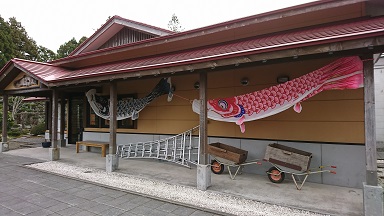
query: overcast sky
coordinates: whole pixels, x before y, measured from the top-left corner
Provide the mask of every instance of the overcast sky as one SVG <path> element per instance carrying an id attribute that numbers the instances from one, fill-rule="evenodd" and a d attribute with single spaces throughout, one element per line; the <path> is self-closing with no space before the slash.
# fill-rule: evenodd
<path id="1" fill-rule="evenodd" d="M 68 41 L 74 36 L 78 41 L 82 36 L 90 37 L 106 20 L 110 16 L 119 15 L 121 17 L 167 29 L 167 25 L 173 14 L 176 14 L 183 28 L 188 30 L 210 25 L 234 19 L 305 3 L 315 1 L 313 0 L 187 0 L 112 0 L 106 1 L 92 0 L 1 0 L 0 7 L 0 16 L 7 21 L 11 17 L 15 17 L 25 28 L 29 36 L 35 40 L 38 44 L 46 47 L 56 52 L 60 45 Z"/>

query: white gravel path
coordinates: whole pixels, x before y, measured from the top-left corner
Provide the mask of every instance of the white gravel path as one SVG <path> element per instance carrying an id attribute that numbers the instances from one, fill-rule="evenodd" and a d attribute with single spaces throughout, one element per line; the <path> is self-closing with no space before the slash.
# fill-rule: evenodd
<path id="1" fill-rule="evenodd" d="M 237 215 L 245 215 L 249 216 L 254 215 L 272 216 L 281 215 L 304 216 L 323 215 L 307 211 L 281 206 L 264 203 L 210 191 L 201 191 L 192 187 L 169 184 L 164 182 L 140 178 L 131 175 L 114 172 L 110 173 L 100 170 L 75 166 L 55 161 L 26 165 L 29 167 L 71 177 L 105 185 L 155 197 L 165 200 L 174 201 L 221 212 Z"/>

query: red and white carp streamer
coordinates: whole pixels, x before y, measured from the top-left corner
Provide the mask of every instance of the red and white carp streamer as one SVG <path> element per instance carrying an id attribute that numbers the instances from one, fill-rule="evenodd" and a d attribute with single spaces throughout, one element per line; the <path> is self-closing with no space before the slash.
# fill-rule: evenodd
<path id="1" fill-rule="evenodd" d="M 287 82 L 258 91 L 242 95 L 226 98 L 212 99 L 207 101 L 207 106 L 208 118 L 219 121 L 234 122 L 239 125 L 242 133 L 246 132 L 244 122 L 251 121 L 271 116 L 293 107 L 296 112 L 300 113 L 302 109 L 301 102 L 325 90 L 332 90 L 355 89 L 363 87 L 363 63 L 359 57 L 353 56 L 339 59 L 323 67 L 312 72 Z M 198 114 L 200 113 L 200 101 L 195 99 L 192 104 L 193 111 Z"/>

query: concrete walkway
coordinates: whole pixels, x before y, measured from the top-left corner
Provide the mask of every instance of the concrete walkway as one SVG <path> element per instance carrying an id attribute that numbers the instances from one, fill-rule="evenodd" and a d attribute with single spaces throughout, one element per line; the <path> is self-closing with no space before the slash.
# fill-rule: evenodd
<path id="1" fill-rule="evenodd" d="M 40 162 L 41 160 L 0 153 L 0 216 L 18 216 L 22 215 L 35 216 L 50 216 L 59 215 L 64 216 L 69 215 L 78 216 L 109 215 L 107 216 L 119 215 L 123 216 L 128 215 L 133 216 L 144 215 L 163 216 L 161 215 L 178 216 L 183 216 L 187 215 L 196 216 L 214 216 L 215 214 L 146 197 L 138 195 L 75 180 L 26 168 L 21 165 Z"/>
<path id="2" fill-rule="evenodd" d="M 308 210 L 315 212 L 334 215 L 363 215 L 363 198 L 361 189 L 334 186 L 311 183 L 306 183 L 301 191 L 297 190 L 292 181 L 286 180 L 280 184 L 274 184 L 270 182 L 266 176 L 247 174 L 237 176 L 235 180 L 231 180 L 227 174 L 221 175 L 212 175 L 212 185 L 208 190 L 219 193 L 223 193 L 268 203 Z M 166 162 L 154 160 L 127 159 L 120 159 L 118 172 L 131 174 L 139 177 L 164 181 L 172 184 L 196 187 L 196 168 L 190 169 Z M 100 157 L 100 153 L 84 152 L 76 154 L 74 146 L 70 145 L 61 149 L 61 162 L 83 167 L 87 167 L 105 170 L 105 158 Z M 23 149 L 10 151 L 2 154 L 32 157 L 46 161 L 48 158 L 48 149 L 37 148 L 31 149 Z"/>

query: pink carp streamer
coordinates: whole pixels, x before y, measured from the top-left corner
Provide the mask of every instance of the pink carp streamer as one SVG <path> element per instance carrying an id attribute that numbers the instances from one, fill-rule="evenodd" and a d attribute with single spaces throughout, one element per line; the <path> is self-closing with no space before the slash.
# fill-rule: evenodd
<path id="1" fill-rule="evenodd" d="M 244 122 L 251 121 L 267 117 L 281 112 L 293 106 L 294 110 L 299 114 L 302 109 L 301 102 L 325 90 L 332 90 L 355 89 L 359 88 L 363 86 L 363 63 L 359 57 L 353 56 L 339 59 L 323 67 L 312 72 L 287 82 L 258 91 L 242 95 L 226 98 L 212 99 L 207 101 L 208 114 L 208 118 L 219 121 L 234 122 L 239 125 L 242 133 L 246 132 Z M 200 113 L 200 101 L 195 99 L 192 104 L 193 111 L 198 114 Z"/>

